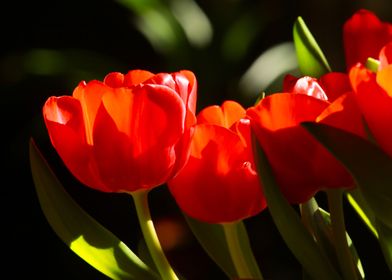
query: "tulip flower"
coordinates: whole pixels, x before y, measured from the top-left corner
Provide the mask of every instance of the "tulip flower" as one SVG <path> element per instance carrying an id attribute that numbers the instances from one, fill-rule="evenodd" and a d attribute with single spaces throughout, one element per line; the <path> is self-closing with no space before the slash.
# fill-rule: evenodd
<path id="1" fill-rule="evenodd" d="M 180 173 L 168 182 L 169 189 L 177 203 L 184 213 L 193 218 L 202 222 L 214 224 L 223 230 L 229 253 L 238 277 L 242 279 L 263 279 L 250 248 L 240 239 L 246 237 L 246 232 L 240 237 L 239 233 L 242 220 L 258 214 L 265 208 L 266 204 L 255 168 L 250 139 L 250 122 L 245 117 L 245 109 L 235 101 L 226 101 L 220 106 L 210 106 L 203 109 L 197 116 L 197 123 L 192 140 L 189 160 Z"/>
<path id="2" fill-rule="evenodd" d="M 392 75 L 392 65 L 385 65 L 376 73 L 366 69 L 362 64 L 358 64 L 352 68 L 349 74 L 358 105 L 375 140 L 382 148 L 387 153 L 392 157 L 392 136 L 390 132 L 392 120 L 392 89 L 391 85 Z M 387 48 L 391 48 L 390 44 Z"/>
<path id="3" fill-rule="evenodd" d="M 330 73 L 318 80 L 310 77 L 297 78 L 290 76 L 286 77 L 284 84 L 285 93 L 275 93 L 263 99 L 256 105 L 247 110 L 247 115 L 251 121 L 252 127 L 260 144 L 263 148 L 275 173 L 275 177 L 281 188 L 282 192 L 290 203 L 304 203 L 322 189 L 347 187 L 353 186 L 351 177 L 340 163 L 300 125 L 301 122 L 310 121 L 318 121 L 319 115 L 323 116 L 324 110 L 330 110 L 336 113 L 341 105 L 349 100 L 344 94 L 349 88 L 348 79 L 341 73 Z M 337 126 L 342 125 L 340 117 L 335 116 L 328 120 Z M 332 104 L 328 99 L 328 92 L 332 93 Z M 337 93 L 342 94 L 340 98 Z M 333 105 L 333 109 L 329 108 Z"/>
<path id="4" fill-rule="evenodd" d="M 192 126 L 196 120 L 194 115 L 196 104 L 196 78 L 190 71 L 181 71 L 173 74 L 163 73 L 155 75 L 147 71 L 133 70 L 124 75 L 120 73 L 109 73 L 102 82 L 98 81 L 82 82 L 78 85 L 71 96 L 49 97 L 43 108 L 44 118 L 52 144 L 72 174 L 84 184 L 95 189 L 106 192 L 133 192 L 140 189 L 152 188 L 164 183 L 176 174 L 187 160 Z"/>
<path id="5" fill-rule="evenodd" d="M 358 62 L 365 64 L 365 63 L 369 57 L 377 57 L 382 47 L 389 42 L 392 41 L 392 24 L 387 22 L 383 22 L 373 13 L 364 9 L 360 9 L 350 18 L 346 21 L 343 27 L 343 39 L 347 71 Z"/>
<path id="6" fill-rule="evenodd" d="M 170 74 L 166 73 L 154 74 L 141 70 L 132 70 L 125 75 L 115 72 L 108 74 L 102 82 L 98 81 L 82 82 L 78 85 L 71 96 L 49 97 L 43 108 L 43 114 L 52 144 L 72 174 L 84 184 L 99 191 L 130 193 L 133 197 L 140 225 L 148 248 L 157 268 L 164 279 L 178 279 L 162 251 L 157 234 L 151 220 L 147 197 L 149 190 L 166 182 L 175 175 L 187 161 L 191 136 L 195 122 L 196 92 L 196 77 L 189 71 L 182 71 Z"/>
<path id="7" fill-rule="evenodd" d="M 250 125 L 249 120 L 245 118 L 245 109 L 235 101 L 226 101 L 220 106 L 208 106 L 198 114 L 196 127 L 191 145 L 190 159 L 178 175 L 168 182 L 169 188 L 180 208 L 188 215 L 202 221 L 212 223 L 224 223 L 238 221 L 256 215 L 266 207 L 265 202 L 254 166 L 250 143 Z"/>

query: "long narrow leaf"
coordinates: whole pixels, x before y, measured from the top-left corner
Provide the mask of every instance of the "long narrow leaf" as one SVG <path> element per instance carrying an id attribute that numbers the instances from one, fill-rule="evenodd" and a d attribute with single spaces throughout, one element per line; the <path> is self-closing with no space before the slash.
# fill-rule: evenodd
<path id="1" fill-rule="evenodd" d="M 363 195 L 360 190 L 361 189 L 355 189 L 346 193 L 347 200 L 365 224 L 367 227 L 376 238 L 378 238 L 378 233 L 375 227 L 376 221 L 376 219 L 373 211 L 363 196 Z"/>
<path id="2" fill-rule="evenodd" d="M 293 37 L 296 50 L 299 68 L 303 75 L 308 75 L 317 78 L 326 73 L 332 71 L 324 55 L 310 31 L 301 17 L 298 17 L 294 24 L 293 31 Z"/>
<path id="3" fill-rule="evenodd" d="M 340 269 L 337 260 L 337 256 L 336 254 L 333 233 L 331 226 L 331 222 L 330 213 L 319 207 L 316 200 L 313 197 L 308 203 L 302 204 L 301 211 L 302 216 L 308 226 L 321 249 L 326 253 L 334 267 L 338 270 Z M 348 233 L 346 231 L 346 236 L 349 248 L 353 261 L 356 266 L 357 270 L 356 270 L 358 279 L 365 279 L 365 276 L 362 264 L 359 257 L 355 247 Z"/>
<path id="4" fill-rule="evenodd" d="M 274 222 L 287 245 L 297 259 L 302 264 L 308 275 L 315 279 L 323 280 L 342 279 L 326 256 L 320 249 L 309 232 L 301 221 L 297 213 L 284 197 L 279 188 L 276 182 L 269 162 L 262 148 L 253 135 L 253 147 L 256 166 L 263 189 L 264 195 L 266 196 L 268 207 Z"/>
<path id="5" fill-rule="evenodd" d="M 32 140 L 30 142 L 30 161 L 32 174 L 41 208 L 47 220 L 52 228 L 59 237 L 67 246 L 88 263 L 102 273 L 113 279 L 159 279 L 155 273 L 147 266 L 120 240 L 96 221 L 82 209 L 64 189 L 61 184 Z"/>
<path id="6" fill-rule="evenodd" d="M 243 222 L 239 223 L 236 223 L 237 230 L 240 240 L 240 245 L 243 252 L 243 254 L 245 258 L 245 262 L 247 263 L 251 273 L 252 274 L 254 279 L 263 279 L 263 277 L 260 271 L 252 250 L 250 241 L 247 232 L 246 228 Z"/>

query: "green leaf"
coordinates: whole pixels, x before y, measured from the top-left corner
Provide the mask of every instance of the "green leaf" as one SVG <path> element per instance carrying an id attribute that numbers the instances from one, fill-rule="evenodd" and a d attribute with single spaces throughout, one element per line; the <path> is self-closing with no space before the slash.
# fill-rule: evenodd
<path id="1" fill-rule="evenodd" d="M 147 266 L 120 240 L 96 221 L 81 208 L 65 190 L 57 178 L 36 146 L 32 138 L 30 141 L 30 161 L 32 174 L 41 208 L 48 222 L 57 235 L 65 242 L 67 246 L 88 263 L 102 273 L 113 279 L 159 279 L 157 275 Z"/>
<path id="2" fill-rule="evenodd" d="M 259 269 L 259 267 L 254 257 L 253 250 L 252 252 L 250 241 L 247 232 L 246 228 L 243 222 L 237 222 L 236 224 L 238 235 L 240 240 L 240 244 L 242 252 L 243 252 L 244 260 L 247 264 L 253 277 L 253 279 L 263 279 L 263 277 Z"/>
<path id="3" fill-rule="evenodd" d="M 302 265 L 310 277 L 321 280 L 342 279 L 324 253 L 319 248 L 312 236 L 301 221 L 299 216 L 282 194 L 276 182 L 269 162 L 262 148 L 257 141 L 252 133 L 253 148 L 256 166 L 265 197 L 266 197 L 268 208 L 271 214 L 273 220 L 282 237 L 293 254 Z"/>
<path id="4" fill-rule="evenodd" d="M 330 260 L 332 265 L 336 268 L 340 267 L 339 266 L 336 257 L 335 249 L 334 248 L 332 238 L 333 240 L 333 233 L 331 227 L 331 223 L 329 213 L 323 209 L 319 207 L 317 202 L 315 198 L 311 198 L 309 201 L 300 205 L 301 215 L 303 223 L 306 225 L 309 231 L 313 236 L 321 250 L 325 253 Z"/>
<path id="5" fill-rule="evenodd" d="M 226 274 L 231 279 L 238 277 L 236 270 L 230 256 L 230 252 L 227 244 L 223 226 L 219 224 L 215 224 L 205 223 L 192 218 L 184 214 L 185 219 L 196 238 L 206 252 L 211 258 Z M 252 271 L 252 274 L 259 278 L 261 274 L 257 265 L 253 258 L 253 253 L 251 249 L 246 229 L 242 221 L 237 224 L 237 230 L 241 240 L 242 251 L 249 257 L 246 259 Z"/>
<path id="6" fill-rule="evenodd" d="M 310 31 L 301 17 L 298 17 L 294 24 L 293 31 L 293 37 L 296 50 L 299 67 L 302 74 L 318 78 L 324 74 L 332 71 L 324 55 Z"/>
<path id="7" fill-rule="evenodd" d="M 323 124 L 317 123 L 308 123 L 302 124 L 310 133 L 334 155 L 347 169 L 352 175 L 362 193 L 364 198 L 372 209 L 376 218 L 392 229 L 392 159 L 377 146 L 375 144 L 349 132 Z M 371 214 L 365 213 L 370 216 Z"/>
<path id="8" fill-rule="evenodd" d="M 378 235 L 377 231 L 375 227 L 376 222 L 375 221 L 376 219 L 373 210 L 372 210 L 363 196 L 360 189 L 356 187 L 356 189 L 348 191 L 346 195 L 348 201 L 359 216 L 374 236 L 378 239 Z"/>
<path id="9" fill-rule="evenodd" d="M 301 204 L 301 214 L 303 218 L 304 223 L 308 226 L 310 231 L 314 237 L 317 243 L 320 247 L 327 255 L 331 262 L 337 270 L 340 269 L 337 261 L 337 257 L 335 249 L 335 243 L 333 233 L 331 226 L 331 220 L 330 213 L 318 206 L 317 202 L 315 198 L 311 198 L 307 203 Z M 365 276 L 362 264 L 359 257 L 355 247 L 348 233 L 346 231 L 346 236 L 349 248 L 353 261 L 357 268 L 357 275 L 358 279 L 365 279 Z"/>
<path id="10" fill-rule="evenodd" d="M 388 226 L 384 224 L 380 221 L 376 219 L 376 226 L 377 230 L 379 233 L 379 242 L 387 264 L 390 270 L 392 271 L 392 229 Z"/>
<path id="11" fill-rule="evenodd" d="M 370 57 L 368 58 L 367 59 L 367 60 L 365 64 L 365 67 L 375 73 L 377 72 L 380 65 L 380 61 L 375 59 L 371 57 Z"/>

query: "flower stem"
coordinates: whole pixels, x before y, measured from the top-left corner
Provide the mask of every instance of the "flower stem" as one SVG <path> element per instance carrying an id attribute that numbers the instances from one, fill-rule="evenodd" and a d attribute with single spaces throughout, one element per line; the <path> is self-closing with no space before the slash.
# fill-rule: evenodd
<path id="1" fill-rule="evenodd" d="M 138 218 L 141 228 L 144 237 L 149 251 L 154 262 L 163 280 L 177 280 L 178 278 L 169 263 L 162 249 L 156 232 L 152 221 L 150 212 L 148 204 L 148 190 L 139 190 L 141 191 L 131 192 L 135 205 Z"/>
<path id="2" fill-rule="evenodd" d="M 249 279 L 253 279 L 254 277 L 246 261 L 243 250 L 241 248 L 240 239 L 238 233 L 236 222 L 232 223 L 226 223 L 222 224 L 224 231 L 230 254 L 239 278 Z M 259 279 L 263 279 L 261 275 L 259 275 Z"/>
<path id="3" fill-rule="evenodd" d="M 335 243 L 335 247 L 336 253 L 342 274 L 344 279 L 349 280 L 354 280 L 358 279 L 356 270 L 350 250 L 348 246 L 348 242 L 347 238 L 343 211 L 342 198 L 342 190 L 328 190 L 327 193 L 331 222 L 332 230 Z"/>

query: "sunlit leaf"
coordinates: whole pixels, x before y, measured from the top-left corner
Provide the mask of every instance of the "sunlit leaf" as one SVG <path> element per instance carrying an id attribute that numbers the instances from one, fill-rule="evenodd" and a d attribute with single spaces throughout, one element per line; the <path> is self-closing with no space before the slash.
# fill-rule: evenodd
<path id="1" fill-rule="evenodd" d="M 243 252 L 244 260 L 247 264 L 247 265 L 250 270 L 250 272 L 254 279 L 262 279 L 262 275 L 259 269 L 259 267 L 254 257 L 253 250 L 252 252 L 250 241 L 248 237 L 247 231 L 245 226 L 243 222 L 238 222 L 240 223 L 236 223 L 236 228 L 240 240 L 240 244 L 242 252 Z"/>
<path id="2" fill-rule="evenodd" d="M 32 140 L 30 142 L 30 161 L 32 174 L 41 208 L 47 220 L 52 228 L 61 240 L 73 251 L 88 263 L 102 273 L 113 279 L 159 279 L 157 275 L 146 265 L 120 240 L 96 221 L 82 209 L 64 189 L 61 184 Z"/>
<path id="3" fill-rule="evenodd" d="M 276 182 L 269 162 L 262 148 L 253 135 L 253 146 L 256 166 L 267 202 L 272 218 L 283 239 L 293 254 L 305 269 L 307 274 L 314 279 L 342 279 L 325 254 L 318 246 L 312 236 L 301 221 L 299 216 L 282 194 Z"/>
<path id="4" fill-rule="evenodd" d="M 317 78 L 326 73 L 332 71 L 324 55 L 312 34 L 301 17 L 298 17 L 294 24 L 293 31 L 293 36 L 299 67 L 303 75 L 311 76 Z"/>
<path id="5" fill-rule="evenodd" d="M 371 209 L 360 190 L 361 189 L 355 189 L 346 193 L 346 194 L 348 201 L 359 216 L 368 228 L 376 238 L 378 238 L 378 234 L 376 229 L 375 226 L 375 216 L 372 209 Z"/>

